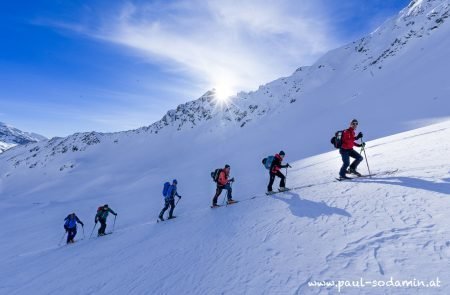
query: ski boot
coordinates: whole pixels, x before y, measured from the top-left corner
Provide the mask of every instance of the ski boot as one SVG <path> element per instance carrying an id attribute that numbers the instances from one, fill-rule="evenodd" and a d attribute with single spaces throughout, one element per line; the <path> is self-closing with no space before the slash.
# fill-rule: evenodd
<path id="1" fill-rule="evenodd" d="M 169 216 L 168 219 L 172 219 L 176 218 L 176 216 Z"/>
<path id="2" fill-rule="evenodd" d="M 352 168 L 351 167 L 348 171 L 348 174 L 353 174 L 359 177 L 363 176 L 362 175 L 354 169 Z"/>
<path id="3" fill-rule="evenodd" d="M 280 187 L 279 190 L 279 192 L 283 192 L 288 191 L 291 189 L 284 187 Z"/>
<path id="4" fill-rule="evenodd" d="M 351 177 L 347 177 L 346 175 L 343 176 L 339 176 L 339 178 L 337 178 L 338 181 L 347 180 L 353 179 Z"/>
<path id="5" fill-rule="evenodd" d="M 160 216 L 158 217 L 160 221 L 164 221 L 164 219 L 162 215 L 158 215 Z"/>
<path id="6" fill-rule="evenodd" d="M 230 205 L 238 202 L 232 199 L 229 199 L 227 202 L 228 205 Z"/>

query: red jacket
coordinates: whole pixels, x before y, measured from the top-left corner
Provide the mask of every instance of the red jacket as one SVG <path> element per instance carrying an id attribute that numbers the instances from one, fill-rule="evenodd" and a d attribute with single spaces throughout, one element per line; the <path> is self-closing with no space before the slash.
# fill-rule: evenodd
<path id="1" fill-rule="evenodd" d="M 355 130 L 351 127 L 349 128 L 343 132 L 342 139 L 342 144 L 341 148 L 343 149 L 347 149 L 348 150 L 353 149 L 354 146 L 360 146 L 359 144 L 355 142 Z"/>
<path id="2" fill-rule="evenodd" d="M 227 184 L 228 182 L 228 176 L 229 176 L 226 172 L 224 168 L 220 173 L 218 179 L 218 184 L 221 186 L 223 186 Z"/>
<path id="3" fill-rule="evenodd" d="M 282 168 L 288 167 L 286 166 L 288 165 L 283 165 L 281 164 L 282 160 L 281 156 L 278 154 L 276 154 L 272 162 L 271 171 L 271 173 L 275 174 Z"/>

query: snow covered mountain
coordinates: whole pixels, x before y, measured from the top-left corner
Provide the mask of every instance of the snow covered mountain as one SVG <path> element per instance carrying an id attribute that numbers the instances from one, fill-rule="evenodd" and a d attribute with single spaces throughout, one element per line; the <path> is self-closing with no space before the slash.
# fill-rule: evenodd
<path id="1" fill-rule="evenodd" d="M 1 122 L 0 123 L 0 153 L 1 153 L 17 145 L 22 145 L 30 143 L 34 143 L 40 141 L 47 140 L 44 136 L 38 134 L 25 132 Z"/>
<path id="2" fill-rule="evenodd" d="M 415 1 L 370 35 L 328 53 L 311 66 L 299 68 L 293 75 L 266 84 L 254 92 L 237 94 L 227 106 L 220 106 L 211 90 L 197 100 L 179 106 L 152 125 L 131 131 L 107 134 L 93 132 L 76 134 L 15 148 L 0 155 L 0 225 L 0 235 L 8 238 L 0 244 L 0 278 L 0 291 L 9 294 L 25 294 L 37 289 L 43 294 L 62 292 L 85 294 L 178 294 L 237 294 L 241 293 L 327 294 L 326 288 L 308 289 L 305 284 L 311 280 L 400 277 L 407 279 L 420 276 L 416 269 L 427 269 L 424 279 L 448 275 L 448 203 L 448 157 L 441 156 L 449 150 L 450 87 L 448 83 L 450 37 L 449 0 Z M 380 174 L 373 179 L 349 183 L 332 183 L 341 163 L 337 151 L 309 158 L 332 149 L 329 140 L 335 131 L 346 127 L 355 116 L 367 140 L 383 137 L 439 121 L 443 123 L 369 142 L 368 155 L 372 170 Z M 66 248 L 52 249 L 62 234 L 62 218 L 75 210 L 86 224 L 86 236 L 91 232 L 96 207 L 107 202 L 119 214 L 114 235 Z M 272 198 L 249 198 L 263 193 L 267 184 L 267 172 L 261 165 L 261 158 L 284 149 L 294 169 L 288 174 L 288 186 L 300 187 L 298 191 Z M 233 207 L 210 212 L 209 205 L 215 190 L 209 172 L 230 163 L 236 182 L 233 187 L 235 198 L 246 201 Z M 182 199 L 176 211 L 180 218 L 172 223 L 153 224 L 162 204 L 161 183 L 177 177 Z M 348 294 L 374 294 L 379 292 L 357 289 Z M 400 294 L 420 294 L 423 289 L 402 290 Z M 427 294 L 439 293 L 446 289 L 431 289 Z"/>
<path id="3" fill-rule="evenodd" d="M 378 287 L 365 283 L 366 287 L 341 287 L 341 294 L 446 294 L 449 287 L 450 227 L 448 220 L 450 188 L 450 159 L 441 155 L 450 149 L 450 126 L 450 121 L 370 142 L 367 152 L 374 177 L 345 182 L 332 181 L 341 160 L 335 151 L 291 163 L 294 168 L 288 175 L 288 184 L 296 189 L 290 192 L 269 197 L 262 194 L 266 179 L 259 169 L 248 168 L 245 173 L 252 174 L 257 181 L 236 187 L 234 196 L 242 202 L 226 208 L 210 209 L 208 205 L 213 188 L 208 192 L 191 190 L 188 184 L 207 186 L 196 178 L 186 174 L 183 162 L 178 168 L 180 172 L 179 190 L 183 197 L 175 211 L 177 220 L 155 223 L 162 199 L 159 191 L 163 186 L 154 167 L 132 173 L 135 163 L 116 155 L 121 167 L 92 157 L 82 165 L 89 166 L 74 172 L 65 181 L 65 187 L 52 183 L 57 174 L 48 170 L 50 180 L 3 194 L 0 206 L 1 235 L 5 237 L 0 245 L 0 289 L 3 294 L 215 294 L 338 294 L 337 280 L 373 282 L 402 281 L 438 282 L 440 287 Z M 118 214 L 114 234 L 105 237 L 89 239 L 96 207 L 106 201 Z M 74 245 L 57 247 L 63 233 L 62 219 L 74 210 L 85 224 L 85 229 L 79 228 L 78 242 Z M 334 287 L 313 287 L 316 281 L 336 282 Z M 88 170 L 97 165 L 106 167 L 93 173 Z M 27 175 L 30 182 L 38 175 Z M 107 229 L 112 230 L 112 216 Z M 147 188 L 157 182 L 157 187 Z"/>

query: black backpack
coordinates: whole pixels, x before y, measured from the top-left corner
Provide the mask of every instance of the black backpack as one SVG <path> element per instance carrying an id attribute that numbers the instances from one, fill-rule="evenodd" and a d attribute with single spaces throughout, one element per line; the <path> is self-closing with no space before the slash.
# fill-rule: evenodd
<path id="1" fill-rule="evenodd" d="M 342 140 L 343 134 L 345 130 L 341 130 L 336 132 L 334 137 L 332 137 L 330 141 L 333 146 L 337 149 L 341 148 L 342 144 Z"/>
<path id="2" fill-rule="evenodd" d="M 214 182 L 217 182 L 220 174 L 222 172 L 222 168 L 219 168 L 215 169 L 215 171 L 211 172 L 211 176 Z"/>

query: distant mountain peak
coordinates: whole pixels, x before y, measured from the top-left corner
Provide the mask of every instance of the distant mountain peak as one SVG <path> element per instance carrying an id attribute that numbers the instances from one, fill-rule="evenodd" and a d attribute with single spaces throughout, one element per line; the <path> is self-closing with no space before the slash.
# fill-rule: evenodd
<path id="1" fill-rule="evenodd" d="M 35 133 L 25 132 L 9 125 L 2 122 L 0 122 L 0 153 L 1 153 L 17 145 L 24 145 L 30 143 L 35 143 L 40 141 L 47 140 L 47 138 L 41 135 Z"/>

